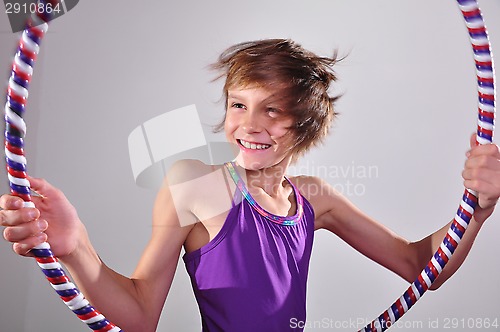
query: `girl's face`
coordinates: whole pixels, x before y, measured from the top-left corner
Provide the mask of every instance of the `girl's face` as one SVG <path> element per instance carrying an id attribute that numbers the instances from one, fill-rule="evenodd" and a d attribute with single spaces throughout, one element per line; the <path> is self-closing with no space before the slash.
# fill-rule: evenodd
<path id="1" fill-rule="evenodd" d="M 239 165 L 248 170 L 258 170 L 273 166 L 292 156 L 293 134 L 289 128 L 293 121 L 284 109 L 280 106 L 277 96 L 264 88 L 254 87 L 240 89 L 236 88 L 228 90 L 226 118 L 224 127 L 227 139 L 230 143 L 234 144 L 240 149 L 236 160 Z"/>

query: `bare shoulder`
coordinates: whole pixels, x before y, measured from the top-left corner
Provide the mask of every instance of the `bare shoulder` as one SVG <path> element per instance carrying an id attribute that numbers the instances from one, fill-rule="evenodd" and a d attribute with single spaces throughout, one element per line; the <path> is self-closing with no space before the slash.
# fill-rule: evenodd
<path id="1" fill-rule="evenodd" d="M 299 176 L 294 176 L 289 178 L 297 187 L 301 191 L 303 195 L 308 194 L 313 195 L 313 196 L 318 194 L 317 191 L 311 189 L 327 187 L 330 185 L 324 181 L 325 180 L 315 176 L 301 175 Z"/>
<path id="2" fill-rule="evenodd" d="M 224 165 L 208 165 L 199 160 L 187 159 L 181 160 L 174 163 L 168 172 L 165 180 L 171 188 L 175 186 L 184 188 L 185 189 L 196 189 L 190 194 L 195 194 L 195 192 L 202 192 L 205 190 L 209 190 L 215 186 L 225 183 L 224 178 Z"/>
<path id="3" fill-rule="evenodd" d="M 290 179 L 297 187 L 301 193 L 311 204 L 315 213 L 315 229 L 323 228 L 332 229 L 337 225 L 339 220 L 347 221 L 359 214 L 358 209 L 344 196 L 326 181 L 318 177 L 310 176 L 297 176 Z"/>
<path id="4" fill-rule="evenodd" d="M 321 197 L 334 196 L 339 194 L 329 183 L 318 177 L 312 176 L 301 175 L 292 177 L 290 179 L 299 190 L 303 196 L 310 200 L 314 200 Z"/>
<path id="5" fill-rule="evenodd" d="M 206 164 L 199 160 L 191 159 L 182 159 L 175 162 L 170 168 L 166 176 L 166 181 L 168 181 L 169 185 L 175 185 L 181 183 L 187 182 L 201 177 L 211 172 L 214 168 L 214 166 Z"/>
<path id="6" fill-rule="evenodd" d="M 216 213 L 222 213 L 231 207 L 231 196 L 228 190 L 224 165 L 208 165 L 198 160 L 185 159 L 177 161 L 171 168 L 168 173 L 165 180 L 181 220 L 181 224 L 192 223 L 205 220 L 211 217 Z"/>
<path id="7" fill-rule="evenodd" d="M 312 176 L 306 176 L 302 175 L 302 176 L 291 177 L 290 179 L 299 190 L 302 195 L 311 203 L 315 212 L 317 218 L 330 210 L 332 206 L 336 204 L 335 201 L 341 197 L 340 193 L 332 187 L 329 183 L 318 177 Z"/>

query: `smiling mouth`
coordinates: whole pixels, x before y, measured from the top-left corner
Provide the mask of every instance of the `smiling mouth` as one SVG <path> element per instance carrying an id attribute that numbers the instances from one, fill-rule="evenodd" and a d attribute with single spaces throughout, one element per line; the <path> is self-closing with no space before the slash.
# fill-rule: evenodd
<path id="1" fill-rule="evenodd" d="M 248 142 L 241 139 L 237 139 L 238 143 L 242 146 L 248 149 L 255 150 L 263 150 L 267 149 L 271 147 L 271 145 L 266 144 L 254 143 Z"/>

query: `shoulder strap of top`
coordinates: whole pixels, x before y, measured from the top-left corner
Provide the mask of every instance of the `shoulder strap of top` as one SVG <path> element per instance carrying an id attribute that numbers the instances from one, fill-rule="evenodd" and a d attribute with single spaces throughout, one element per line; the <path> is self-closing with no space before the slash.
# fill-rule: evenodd
<path id="1" fill-rule="evenodd" d="M 234 162 L 227 162 L 225 165 L 237 187 L 248 202 L 259 214 L 275 223 L 283 225 L 294 225 L 302 218 L 303 214 L 303 201 L 302 197 L 292 182 L 287 178 L 286 179 L 291 185 L 293 189 L 296 200 L 296 204 L 297 208 L 295 215 L 291 216 L 281 216 L 275 215 L 267 211 L 260 206 L 251 195 L 248 190 L 243 180 L 236 169 Z"/>

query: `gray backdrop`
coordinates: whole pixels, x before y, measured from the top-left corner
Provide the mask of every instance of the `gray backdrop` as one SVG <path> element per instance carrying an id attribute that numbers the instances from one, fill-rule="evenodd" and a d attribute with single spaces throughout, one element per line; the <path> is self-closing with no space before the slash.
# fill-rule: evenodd
<path id="1" fill-rule="evenodd" d="M 209 83 L 213 76 L 206 68 L 224 48 L 236 42 L 271 37 L 291 37 L 317 53 L 328 55 L 336 48 L 350 57 L 337 67 L 340 78 L 336 88 L 345 95 L 337 105 L 341 115 L 325 145 L 309 153 L 296 167 L 295 172 L 321 175 L 362 209 L 397 232 L 412 240 L 420 239 L 453 218 L 462 193 L 461 173 L 470 134 L 475 130 L 476 92 L 470 46 L 462 19 L 454 1 L 269 0 L 237 1 L 98 1 L 86 0 L 52 24 L 36 67 L 27 114 L 29 171 L 32 175 L 45 178 L 63 190 L 78 209 L 103 260 L 126 276 L 132 272 L 150 235 L 151 208 L 156 191 L 137 187 L 132 174 L 128 149 L 128 136 L 137 126 L 154 117 L 187 105 L 196 104 L 207 141 L 222 141 L 224 136 L 211 134 L 211 126 L 222 117 L 221 82 Z M 388 307 L 407 288 L 407 283 L 358 254 L 334 236 L 323 231 L 317 232 L 309 282 L 308 331 L 325 330 L 336 327 L 342 330 L 357 330 Z M 457 274 L 436 292 L 429 292 L 401 321 L 399 329 L 422 330 L 452 328 L 456 322 L 458 331 L 500 321 L 499 287 L 500 265 L 498 261 L 500 225 L 497 211 L 484 227 L 469 258 Z M 69 312 L 47 284 L 33 261 L 13 255 L 8 243 L 0 240 L 0 331 L 87 331 L 86 327 Z M 186 272 L 181 262 L 162 317 L 158 331 L 200 331 L 199 315 Z M 0 62 L 5 83 L 18 35 L 11 34 L 6 14 L 0 15 Z M 482 0 L 481 4 L 488 26 L 494 50 L 500 48 L 500 1 Z M 8 190 L 4 179 L 1 192 Z"/>

